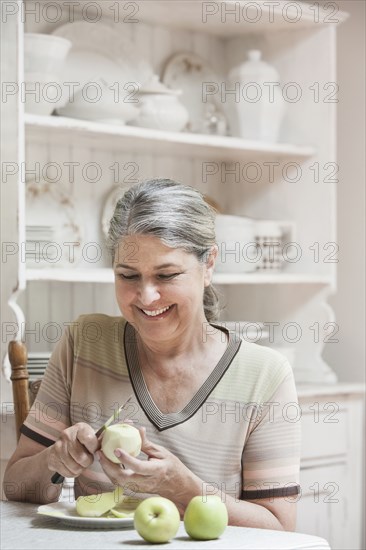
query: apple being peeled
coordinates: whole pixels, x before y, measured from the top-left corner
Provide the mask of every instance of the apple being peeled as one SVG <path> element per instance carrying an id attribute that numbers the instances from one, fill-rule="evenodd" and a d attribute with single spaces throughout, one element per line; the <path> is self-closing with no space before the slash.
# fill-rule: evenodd
<path id="1" fill-rule="evenodd" d="M 120 463 L 119 459 L 115 456 L 114 451 L 118 448 L 120 448 L 134 457 L 139 455 L 141 451 L 141 445 L 142 443 L 140 433 L 135 427 L 129 424 L 116 424 L 106 428 L 103 436 L 101 448 L 106 457 L 111 461 L 115 463 Z"/>
<path id="2" fill-rule="evenodd" d="M 135 510 L 134 521 L 134 527 L 142 538 L 148 542 L 155 543 L 163 543 L 167 542 L 176 535 L 180 524 L 180 514 L 175 504 L 169 499 L 162 497 L 149 497 L 142 501 Z"/>
<path id="3" fill-rule="evenodd" d="M 217 539 L 225 530 L 228 524 L 228 514 L 226 506 L 219 496 L 215 495 L 197 496 L 192 498 L 187 507 L 184 516 L 184 524 L 187 534 L 192 538 L 198 540 L 208 540 Z"/>

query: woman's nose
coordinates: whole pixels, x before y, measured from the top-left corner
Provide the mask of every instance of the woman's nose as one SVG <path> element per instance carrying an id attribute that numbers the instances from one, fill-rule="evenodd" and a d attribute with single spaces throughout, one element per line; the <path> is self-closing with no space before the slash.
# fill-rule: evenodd
<path id="1" fill-rule="evenodd" d="M 156 285 L 149 283 L 144 283 L 146 284 L 141 284 L 139 291 L 139 298 L 141 302 L 142 305 L 148 306 L 152 304 L 154 302 L 160 299 L 160 294 Z"/>

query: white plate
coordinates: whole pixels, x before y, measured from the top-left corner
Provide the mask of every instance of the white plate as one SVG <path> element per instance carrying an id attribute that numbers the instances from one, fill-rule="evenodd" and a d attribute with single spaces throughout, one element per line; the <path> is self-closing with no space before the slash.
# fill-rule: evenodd
<path id="1" fill-rule="evenodd" d="M 39 506 L 37 510 L 38 514 L 54 518 L 66 525 L 73 527 L 80 528 L 109 529 L 114 528 L 118 529 L 132 527 L 134 522 L 133 518 L 105 518 L 107 517 L 94 518 L 82 517 L 77 514 L 76 510 L 75 503 L 64 501 L 58 502 Z"/>
<path id="2" fill-rule="evenodd" d="M 103 234 L 106 239 L 108 236 L 108 232 L 111 219 L 117 202 L 130 187 L 126 185 L 120 185 L 113 188 L 109 193 L 106 199 L 103 209 L 102 214 L 101 223 Z"/>
<path id="3" fill-rule="evenodd" d="M 215 84 L 219 82 L 218 77 L 205 61 L 198 55 L 189 52 L 185 52 L 174 55 L 168 62 L 163 72 L 162 82 L 170 88 L 182 90 L 182 94 L 180 100 L 188 110 L 189 114 L 189 120 L 187 124 L 187 130 L 191 132 L 204 133 L 204 125 L 205 115 L 208 103 L 202 101 L 203 87 L 203 83 L 214 82 Z M 214 99 L 213 101 L 218 110 L 222 112 L 220 104 Z"/>
<path id="4" fill-rule="evenodd" d="M 27 257 L 27 267 L 44 268 L 74 267 L 81 260 L 82 240 L 82 227 L 78 219 L 77 213 L 69 194 L 62 190 L 60 183 L 49 183 L 44 181 L 39 183 L 29 181 L 26 185 L 26 221 L 28 232 L 34 225 L 37 229 L 40 225 L 52 227 L 54 235 L 50 241 L 55 246 L 49 246 L 41 234 L 37 239 L 33 234 L 26 249 Z M 31 252 L 32 246 L 36 247 L 37 240 L 39 244 L 40 255 L 36 258 Z M 72 245 L 63 243 L 77 243 Z"/>
<path id="5" fill-rule="evenodd" d="M 72 23 L 68 23 L 58 28 L 51 34 L 65 38 L 73 43 L 62 72 L 63 81 L 81 82 L 81 86 L 95 77 L 103 77 L 108 81 L 112 80 L 111 84 L 118 81 L 122 86 L 127 82 L 135 82 L 143 85 L 153 76 L 153 69 L 140 52 L 137 45 L 132 42 L 127 35 L 99 22 L 92 25 L 84 21 L 77 21 Z"/>

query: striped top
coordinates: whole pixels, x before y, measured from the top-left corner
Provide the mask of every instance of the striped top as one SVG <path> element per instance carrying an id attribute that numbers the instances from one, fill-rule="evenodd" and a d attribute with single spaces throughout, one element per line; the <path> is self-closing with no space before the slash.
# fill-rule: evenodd
<path id="1" fill-rule="evenodd" d="M 152 399 L 139 367 L 135 329 L 122 318 L 95 314 L 81 316 L 65 330 L 52 355 L 35 402 L 21 430 L 23 434 L 46 446 L 53 444 L 58 438 L 61 431 L 77 422 L 88 422 L 96 431 L 122 403 L 131 398 L 119 421 L 130 418 L 138 425 L 145 426 L 148 438 L 172 452 L 194 473 L 210 486 L 212 491 L 221 490 L 236 498 L 251 499 L 295 495 L 299 493 L 300 425 L 298 402 L 292 370 L 285 357 L 270 348 L 237 339 L 230 334 L 227 349 L 204 383 L 181 411 L 172 413 L 162 413 Z M 112 490 L 112 486 L 97 460 L 75 480 L 76 495 Z"/>

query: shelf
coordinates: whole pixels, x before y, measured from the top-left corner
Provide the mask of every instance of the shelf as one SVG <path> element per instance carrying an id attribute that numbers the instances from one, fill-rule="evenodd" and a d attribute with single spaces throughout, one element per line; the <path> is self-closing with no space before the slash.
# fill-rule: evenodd
<path id="1" fill-rule="evenodd" d="M 71 269 L 49 268 L 43 269 L 26 269 L 26 277 L 27 281 L 50 281 L 63 282 L 108 283 L 114 283 L 114 275 L 112 269 L 108 268 L 82 269 L 77 268 Z"/>
<path id="2" fill-rule="evenodd" d="M 221 284 L 276 284 L 314 284 L 327 285 L 331 283 L 330 278 L 331 277 L 311 274 L 275 273 L 260 273 L 229 274 L 219 273 L 214 275 L 213 283 L 218 285 Z"/>
<path id="3" fill-rule="evenodd" d="M 256 273 L 234 274 L 218 273 L 214 275 L 213 283 L 219 285 L 258 284 L 308 284 L 327 285 L 331 283 L 330 278 L 325 276 L 306 274 L 297 274 L 275 273 L 270 274 L 264 273 Z M 114 275 L 112 269 L 108 268 L 84 269 L 53 269 L 26 269 L 26 281 L 44 281 L 100 283 L 114 283 Z"/>
<path id="4" fill-rule="evenodd" d="M 332 3 L 323 7 L 314 2 L 310 5 L 303 2 L 288 2 L 284 0 L 273 2 L 249 2 L 233 0 L 228 0 L 221 2 L 208 2 L 197 0 L 173 1 L 174 9 L 170 9 L 166 0 L 155 0 L 150 2 L 145 0 L 136 3 L 138 8 L 135 18 L 143 22 L 175 28 L 206 33 L 228 38 L 240 34 L 272 32 L 290 30 L 298 31 L 302 29 L 317 29 L 321 25 L 337 24 L 347 19 L 347 14 L 338 10 L 336 4 Z"/>
<path id="5" fill-rule="evenodd" d="M 27 138 L 43 142 L 45 138 L 63 142 L 68 144 L 75 139 L 81 140 L 85 143 L 103 148 L 131 151 L 135 153 L 185 156 L 218 161 L 237 161 L 241 158 L 246 157 L 251 160 L 256 157 L 264 157 L 270 155 L 271 159 L 293 159 L 304 160 L 313 156 L 315 152 L 314 147 L 303 147 L 290 144 L 258 142 L 231 137 L 184 133 L 177 133 L 127 126 L 116 126 L 58 116 L 44 116 L 25 114 L 26 134 Z"/>

